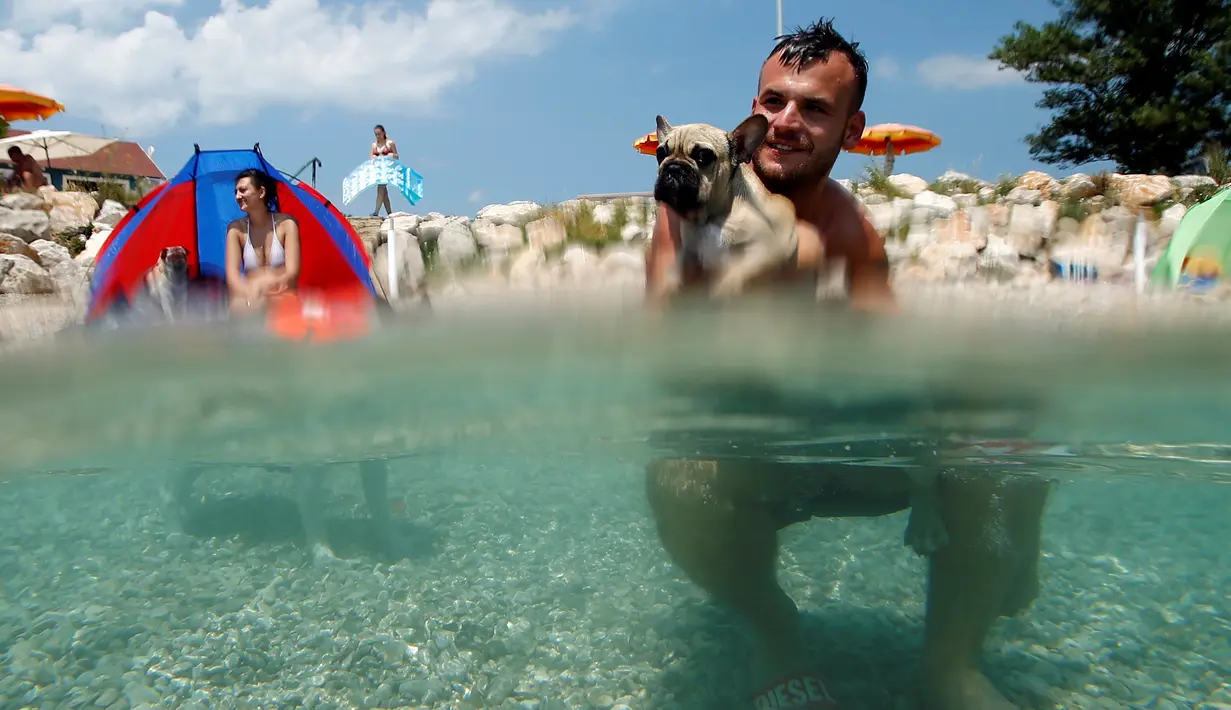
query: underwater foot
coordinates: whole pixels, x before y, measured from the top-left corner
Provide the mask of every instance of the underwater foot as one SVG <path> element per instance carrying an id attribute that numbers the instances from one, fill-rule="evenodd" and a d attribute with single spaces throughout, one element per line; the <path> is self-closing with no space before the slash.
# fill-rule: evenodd
<path id="1" fill-rule="evenodd" d="M 922 710 L 1020 710 L 1017 706 L 1008 701 L 980 671 L 968 670 L 962 672 L 933 676 L 926 679 L 922 700 Z"/>
<path id="2" fill-rule="evenodd" d="M 753 680 L 757 689 L 751 699 L 750 707 L 759 710 L 763 708 L 835 708 L 836 706 L 822 677 L 811 670 L 811 662 L 796 631 L 760 635 L 754 643 L 754 657 Z"/>
<path id="3" fill-rule="evenodd" d="M 354 561 L 338 557 L 328 545 L 323 543 L 314 543 L 311 548 L 312 565 L 321 570 L 341 570 L 352 569 L 358 564 Z"/>

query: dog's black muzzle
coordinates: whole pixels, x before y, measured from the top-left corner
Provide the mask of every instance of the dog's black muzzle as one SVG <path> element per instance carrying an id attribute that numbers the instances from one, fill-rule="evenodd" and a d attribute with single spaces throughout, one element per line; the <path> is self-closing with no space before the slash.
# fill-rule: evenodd
<path id="1" fill-rule="evenodd" d="M 689 212 L 699 207 L 700 174 L 696 168 L 682 161 L 672 160 L 662 164 L 655 184 L 654 195 L 655 199 L 666 204 L 678 212 Z"/>

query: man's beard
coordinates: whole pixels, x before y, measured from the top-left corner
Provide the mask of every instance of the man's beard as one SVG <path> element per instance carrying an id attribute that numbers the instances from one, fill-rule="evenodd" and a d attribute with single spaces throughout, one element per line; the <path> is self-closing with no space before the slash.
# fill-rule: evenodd
<path id="1" fill-rule="evenodd" d="M 754 156 L 753 165 L 762 181 L 771 192 L 778 194 L 789 194 L 794 191 L 820 182 L 828 176 L 842 149 L 842 145 L 839 141 L 829 149 L 819 154 L 813 155 L 807 163 L 780 174 L 768 175 L 765 171 L 760 159 L 760 150 Z"/>

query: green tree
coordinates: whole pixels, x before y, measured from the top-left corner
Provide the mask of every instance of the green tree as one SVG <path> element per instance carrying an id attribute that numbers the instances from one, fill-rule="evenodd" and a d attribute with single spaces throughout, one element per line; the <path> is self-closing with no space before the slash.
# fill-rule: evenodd
<path id="1" fill-rule="evenodd" d="M 1100 160 L 1113 160 L 1121 172 L 1178 174 L 1190 160 L 1200 157 L 1208 141 L 1231 147 L 1229 100 L 1231 93 L 1231 0 L 1051 0 L 1060 11 L 1060 19 L 1035 27 L 1018 21 L 1014 33 L 1004 37 L 988 57 L 1025 74 L 1028 82 L 1052 85 L 1036 105 L 1052 112 L 1051 123 L 1026 138 L 1032 158 L 1066 168 Z"/>

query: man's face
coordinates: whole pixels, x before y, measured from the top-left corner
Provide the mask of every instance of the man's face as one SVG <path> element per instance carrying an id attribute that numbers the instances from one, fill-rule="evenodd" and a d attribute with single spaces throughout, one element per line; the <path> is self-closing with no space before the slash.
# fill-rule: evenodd
<path id="1" fill-rule="evenodd" d="M 776 55 L 765 62 L 760 73 L 759 92 L 752 105 L 752 112 L 764 115 L 770 122 L 769 134 L 754 156 L 753 164 L 761 178 L 772 191 L 784 192 L 803 184 L 820 181 L 828 175 L 842 149 L 853 147 L 861 137 L 865 124 L 863 111 L 848 115 L 857 87 L 854 69 L 844 54 L 833 52 L 827 62 L 817 61 L 798 70 L 781 65 Z"/>

